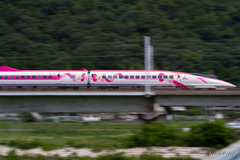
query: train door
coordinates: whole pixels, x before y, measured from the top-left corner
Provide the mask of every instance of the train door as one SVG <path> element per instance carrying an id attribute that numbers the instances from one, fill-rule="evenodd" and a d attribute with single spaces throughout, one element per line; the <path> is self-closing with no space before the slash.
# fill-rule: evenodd
<path id="1" fill-rule="evenodd" d="M 94 75 L 90 75 L 90 71 L 88 71 L 86 76 L 87 80 L 87 87 L 90 87 L 91 85 L 90 81 L 91 77 L 90 76 L 94 77 Z M 83 72 L 83 74 L 84 74 L 84 73 Z"/>
<path id="2" fill-rule="evenodd" d="M 57 78 L 53 81 L 52 81 L 54 85 L 54 86 L 61 87 L 64 83 L 65 82 L 61 79 L 62 73 L 58 72 L 56 72 L 52 74 Z"/>
<path id="3" fill-rule="evenodd" d="M 175 75 L 175 79 L 177 82 L 181 82 L 181 75 L 179 73 L 176 77 Z"/>

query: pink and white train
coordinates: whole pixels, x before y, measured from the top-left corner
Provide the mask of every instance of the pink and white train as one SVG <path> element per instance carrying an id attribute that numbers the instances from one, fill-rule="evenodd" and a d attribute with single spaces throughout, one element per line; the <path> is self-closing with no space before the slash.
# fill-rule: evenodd
<path id="1" fill-rule="evenodd" d="M 149 71 L 141 70 L 85 70 L 87 69 L 79 70 L 21 70 L 8 67 L 4 66 L 0 66 L 0 87 L 15 87 L 19 88 L 26 87 L 38 88 L 45 87 L 69 88 L 90 87 L 106 88 L 108 87 L 117 88 L 126 86 L 129 87 L 142 87 L 147 83 L 152 86 L 159 87 L 165 87 L 188 88 L 201 88 L 216 89 L 220 88 L 224 89 L 226 88 L 237 87 L 230 83 L 221 80 L 210 78 L 204 75 L 197 75 L 180 72 L 169 71 L 153 70 Z"/>

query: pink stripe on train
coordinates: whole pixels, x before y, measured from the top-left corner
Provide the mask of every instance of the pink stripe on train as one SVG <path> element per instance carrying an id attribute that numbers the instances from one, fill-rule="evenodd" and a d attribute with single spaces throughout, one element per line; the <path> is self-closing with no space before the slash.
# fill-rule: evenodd
<path id="1" fill-rule="evenodd" d="M 174 84 L 180 88 L 184 89 L 188 89 L 188 87 L 183 84 L 178 82 L 174 80 L 173 83 Z"/>
<path id="2" fill-rule="evenodd" d="M 209 83 L 204 79 L 208 79 L 206 78 L 199 77 L 196 79 L 198 79 L 204 82 L 205 83 Z"/>

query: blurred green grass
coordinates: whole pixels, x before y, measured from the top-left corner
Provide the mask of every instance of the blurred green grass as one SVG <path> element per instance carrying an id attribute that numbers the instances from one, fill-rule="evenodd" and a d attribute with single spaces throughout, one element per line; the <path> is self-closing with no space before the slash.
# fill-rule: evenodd
<path id="1" fill-rule="evenodd" d="M 14 122 L 0 122 L 0 145 L 7 145 L 13 147 L 24 149 L 28 149 L 32 148 L 41 147 L 45 150 L 49 150 L 56 149 L 64 147 L 85 148 L 91 148 L 96 151 L 106 148 L 111 149 L 124 148 L 124 144 L 122 139 L 131 135 L 136 131 L 141 129 L 143 122 L 98 122 L 76 123 L 65 123 L 43 122 L 32 123 Z M 9 131 L 12 130 L 17 130 L 19 131 Z"/>
<path id="2" fill-rule="evenodd" d="M 51 150 L 65 147 L 84 148 L 90 148 L 94 151 L 99 151 L 103 149 L 109 149 L 126 148 L 126 140 L 131 136 L 138 131 L 140 131 L 144 123 L 140 121 L 136 122 L 95 122 L 73 123 L 65 123 L 43 122 L 30 123 L 16 122 L 0 122 L 0 145 L 5 145 L 22 149 L 29 149 L 39 147 L 41 147 L 45 150 Z M 164 124 L 168 125 L 176 129 L 186 128 L 194 125 L 201 124 L 203 121 L 185 121 L 183 122 L 165 122 Z M 17 129 L 19 131 L 13 131 L 13 129 Z"/>

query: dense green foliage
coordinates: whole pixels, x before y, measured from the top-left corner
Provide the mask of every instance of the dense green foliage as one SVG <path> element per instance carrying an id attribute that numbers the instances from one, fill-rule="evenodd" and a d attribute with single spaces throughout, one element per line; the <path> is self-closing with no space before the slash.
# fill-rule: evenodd
<path id="1" fill-rule="evenodd" d="M 220 148 L 230 144 L 237 140 L 236 132 L 235 134 L 232 129 L 228 128 L 227 128 L 220 122 L 206 122 L 204 123 L 199 125 L 193 126 L 185 141 L 187 142 L 189 146 L 202 146 L 209 147 Z"/>
<path id="2" fill-rule="evenodd" d="M 11 151 L 7 156 L 1 157 L 0 157 L 1 159 L 4 158 L 4 160 L 27 160 L 25 159 L 30 160 L 68 160 L 195 160 L 194 158 L 184 157 L 179 157 L 163 158 L 165 157 L 149 154 L 144 154 L 139 157 L 129 157 L 125 156 L 122 154 L 117 154 L 100 156 L 95 158 L 85 157 L 77 157 L 73 155 L 72 157 L 65 158 L 56 156 L 52 157 L 47 157 L 39 155 L 35 156 L 28 155 L 18 156 L 17 156 L 15 151 Z"/>
<path id="3" fill-rule="evenodd" d="M 139 132 L 134 135 L 129 139 L 127 143 L 129 143 L 129 147 L 134 147 L 139 146 L 137 147 L 154 146 L 174 146 L 179 145 L 178 142 L 180 142 L 176 139 L 178 139 L 180 135 L 178 135 L 179 131 L 178 133 L 174 128 L 161 124 L 151 124 L 143 126 L 142 131 Z"/>
<path id="4" fill-rule="evenodd" d="M 128 143 L 130 147 L 134 147 L 139 146 L 137 147 L 156 146 L 182 146 L 207 147 L 220 148 L 228 145 L 232 143 L 238 139 L 235 132 L 231 129 L 230 128 L 226 128 L 222 122 L 204 122 L 204 123 L 197 125 L 193 126 L 191 131 L 189 133 L 185 133 L 168 126 L 160 124 L 151 124 L 143 126 L 143 130 L 134 135 L 130 138 Z"/>
<path id="5" fill-rule="evenodd" d="M 239 112 L 231 111 L 223 111 L 220 113 L 223 113 L 225 117 L 226 116 L 227 118 L 234 119 L 239 118 L 240 117 L 240 113 Z"/>
<path id="6" fill-rule="evenodd" d="M 79 69 L 83 68 L 92 69 L 143 69 L 143 35 L 150 35 L 155 49 L 155 69 L 172 70 L 188 72 L 197 72 L 209 74 L 216 74 L 221 79 L 237 84 L 240 78 L 240 49 L 239 45 L 240 25 L 240 2 L 236 0 L 225 1 L 221 0 L 203 0 L 199 1 L 193 0 L 184 1 L 174 0 L 163 0 L 159 1 L 151 0 L 115 0 L 111 1 L 95 0 L 40 0 L 36 1 L 28 0 L 2 0 L 0 3 L 0 64 L 21 69 Z"/>

